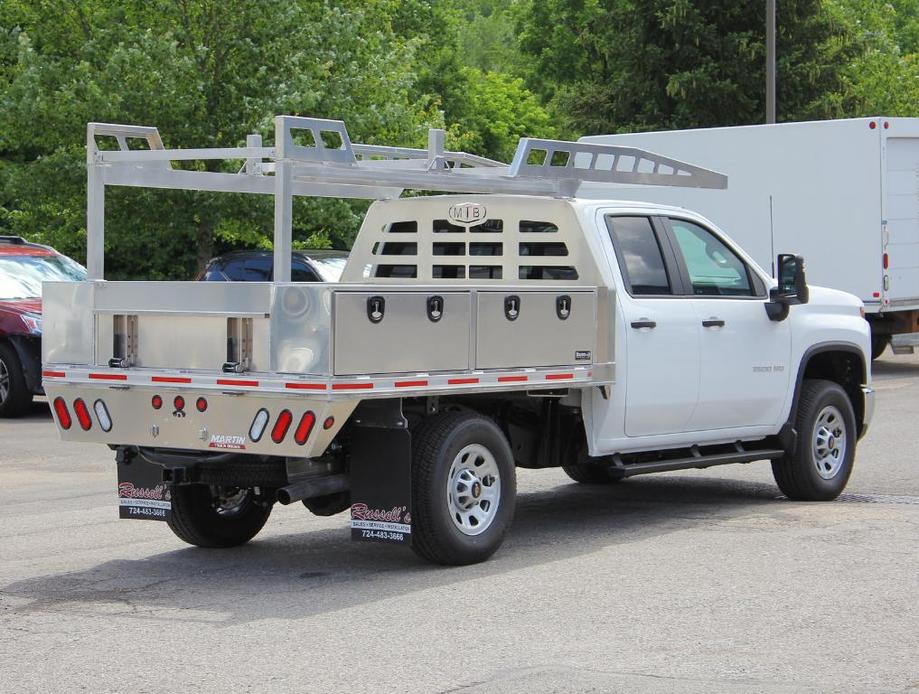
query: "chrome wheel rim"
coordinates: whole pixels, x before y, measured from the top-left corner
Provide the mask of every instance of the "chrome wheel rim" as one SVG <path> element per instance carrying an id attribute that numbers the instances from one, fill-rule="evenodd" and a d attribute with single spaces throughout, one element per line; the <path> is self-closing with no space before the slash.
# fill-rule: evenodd
<path id="1" fill-rule="evenodd" d="M 821 478 L 829 480 L 836 476 L 841 468 L 845 459 L 847 448 L 847 435 L 845 421 L 841 412 L 836 406 L 828 405 L 821 410 L 816 421 L 813 434 L 813 454 L 817 471 Z"/>
<path id="2" fill-rule="evenodd" d="M 494 455 L 485 447 L 479 444 L 470 444 L 461 449 L 452 462 L 447 479 L 447 502 L 451 520 L 459 531 L 466 535 L 473 536 L 481 534 L 487 530 L 495 519 L 500 503 L 501 482 L 499 469 Z"/>
<path id="3" fill-rule="evenodd" d="M 9 370 L 5 362 L 0 358 L 0 404 L 4 403 L 8 398 L 10 389 L 10 382 L 11 380 Z"/>
<path id="4" fill-rule="evenodd" d="M 212 487 L 211 492 L 213 496 L 212 506 L 219 516 L 228 518 L 237 516 L 244 512 L 248 507 L 251 501 L 250 490 L 239 488 L 228 488 Z"/>

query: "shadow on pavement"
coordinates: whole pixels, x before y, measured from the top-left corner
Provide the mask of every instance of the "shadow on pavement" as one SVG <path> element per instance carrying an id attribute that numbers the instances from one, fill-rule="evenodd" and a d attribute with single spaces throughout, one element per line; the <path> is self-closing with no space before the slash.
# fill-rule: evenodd
<path id="1" fill-rule="evenodd" d="M 919 375 L 919 362 L 909 360 L 897 359 L 897 357 L 888 355 L 872 362 L 871 367 L 872 376 L 882 376 L 887 375 L 898 376 Z"/>
<path id="2" fill-rule="evenodd" d="M 146 557 L 105 562 L 88 570 L 19 581 L 0 589 L 0 594 L 36 601 L 13 610 L 52 610 L 59 604 L 120 603 L 129 609 L 115 611 L 123 615 L 232 624 L 268 618 L 295 619 L 375 602 L 439 586 L 497 576 L 524 568 L 614 547 L 623 552 L 640 551 L 643 540 L 677 531 L 775 510 L 777 490 L 771 485 L 716 479 L 667 476 L 646 478 L 608 487 L 563 484 L 549 490 L 519 495 L 515 522 L 501 550 L 489 561 L 475 566 L 450 568 L 427 565 L 405 548 L 352 543 L 347 528 L 269 536 L 234 550 L 183 549 Z M 182 610 L 181 616 L 170 616 L 171 610 Z"/>

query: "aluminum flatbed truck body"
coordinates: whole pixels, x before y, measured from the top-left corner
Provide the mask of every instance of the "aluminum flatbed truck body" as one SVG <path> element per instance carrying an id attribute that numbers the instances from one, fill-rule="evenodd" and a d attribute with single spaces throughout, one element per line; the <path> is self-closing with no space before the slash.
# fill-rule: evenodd
<path id="1" fill-rule="evenodd" d="M 91 124 L 88 129 L 90 282 L 45 284 L 44 385 L 63 439 L 104 443 L 116 450 L 122 517 L 164 519 L 181 539 L 200 546 L 234 546 L 257 534 L 275 502 L 302 501 L 314 513 L 328 515 L 350 509 L 353 538 L 407 544 L 430 561 L 457 564 L 483 560 L 498 548 L 513 515 L 516 467 L 562 466 L 575 481 L 610 483 L 636 474 L 771 459 L 781 488 L 795 498 L 831 499 L 843 489 L 874 406 L 868 369 L 868 330 L 857 298 L 807 285 L 801 257 L 780 256 L 778 284 L 707 219 L 675 207 L 578 198 L 585 185 L 611 183 L 718 188 L 728 183 L 722 174 L 632 148 L 524 139 L 510 166 L 444 150 L 442 135 L 433 131 L 426 151 L 352 144 L 341 122 L 281 116 L 276 120 L 275 147 L 265 149 L 254 135 L 243 149 L 166 150 L 155 128 Z M 275 198 L 275 283 L 108 282 L 103 279 L 104 188 L 119 185 L 273 194 Z M 287 271 L 293 195 L 373 198 L 339 284 L 291 283 Z M 239 174 L 174 169 L 171 162 L 206 158 L 240 160 Z M 399 198 L 410 187 L 450 192 L 454 195 Z M 115 137 L 118 150 L 98 150 L 97 137 Z M 321 143 L 325 132 L 336 133 L 342 146 L 332 149 Z M 149 150 L 130 150 L 128 138 L 145 137 Z M 313 147 L 295 144 L 298 129 L 310 133 Z"/>

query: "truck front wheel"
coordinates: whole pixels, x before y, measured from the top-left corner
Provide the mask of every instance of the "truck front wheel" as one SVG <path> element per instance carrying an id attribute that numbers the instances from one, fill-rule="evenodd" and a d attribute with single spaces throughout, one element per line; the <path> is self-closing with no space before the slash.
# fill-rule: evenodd
<path id="1" fill-rule="evenodd" d="M 484 561 L 498 549 L 513 517 L 516 491 L 515 471 L 511 449 L 504 434 L 493 421 L 477 413 L 464 411 L 443 413 L 424 421 L 413 434 L 412 547 L 419 556 L 436 563 L 450 565 L 464 565 Z"/>
<path id="2" fill-rule="evenodd" d="M 837 383 L 825 380 L 810 379 L 803 381 L 796 418 L 797 441 L 794 450 L 772 463 L 774 477 L 781 491 L 790 499 L 806 501 L 821 501 L 835 499 L 845 487 L 853 468 L 857 435 L 854 410 L 847 394 Z"/>
<path id="3" fill-rule="evenodd" d="M 210 548 L 223 548 L 241 545 L 253 538 L 264 526 L 271 512 L 272 504 L 264 498 L 256 495 L 255 490 L 232 487 L 219 487 L 200 484 L 172 486 L 172 510 L 168 525 L 175 535 L 189 544 Z"/>

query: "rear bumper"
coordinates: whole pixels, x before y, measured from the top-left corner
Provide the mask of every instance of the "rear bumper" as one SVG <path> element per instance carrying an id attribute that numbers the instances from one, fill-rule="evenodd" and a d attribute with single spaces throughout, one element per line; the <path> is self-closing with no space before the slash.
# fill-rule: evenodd
<path id="1" fill-rule="evenodd" d="M 359 403 L 358 398 L 330 400 L 300 395 L 232 393 L 181 388 L 57 383 L 46 380 L 46 390 L 62 440 L 166 449 L 312 458 L 321 456 Z M 59 411 L 58 397 L 63 400 L 64 414 Z"/>

